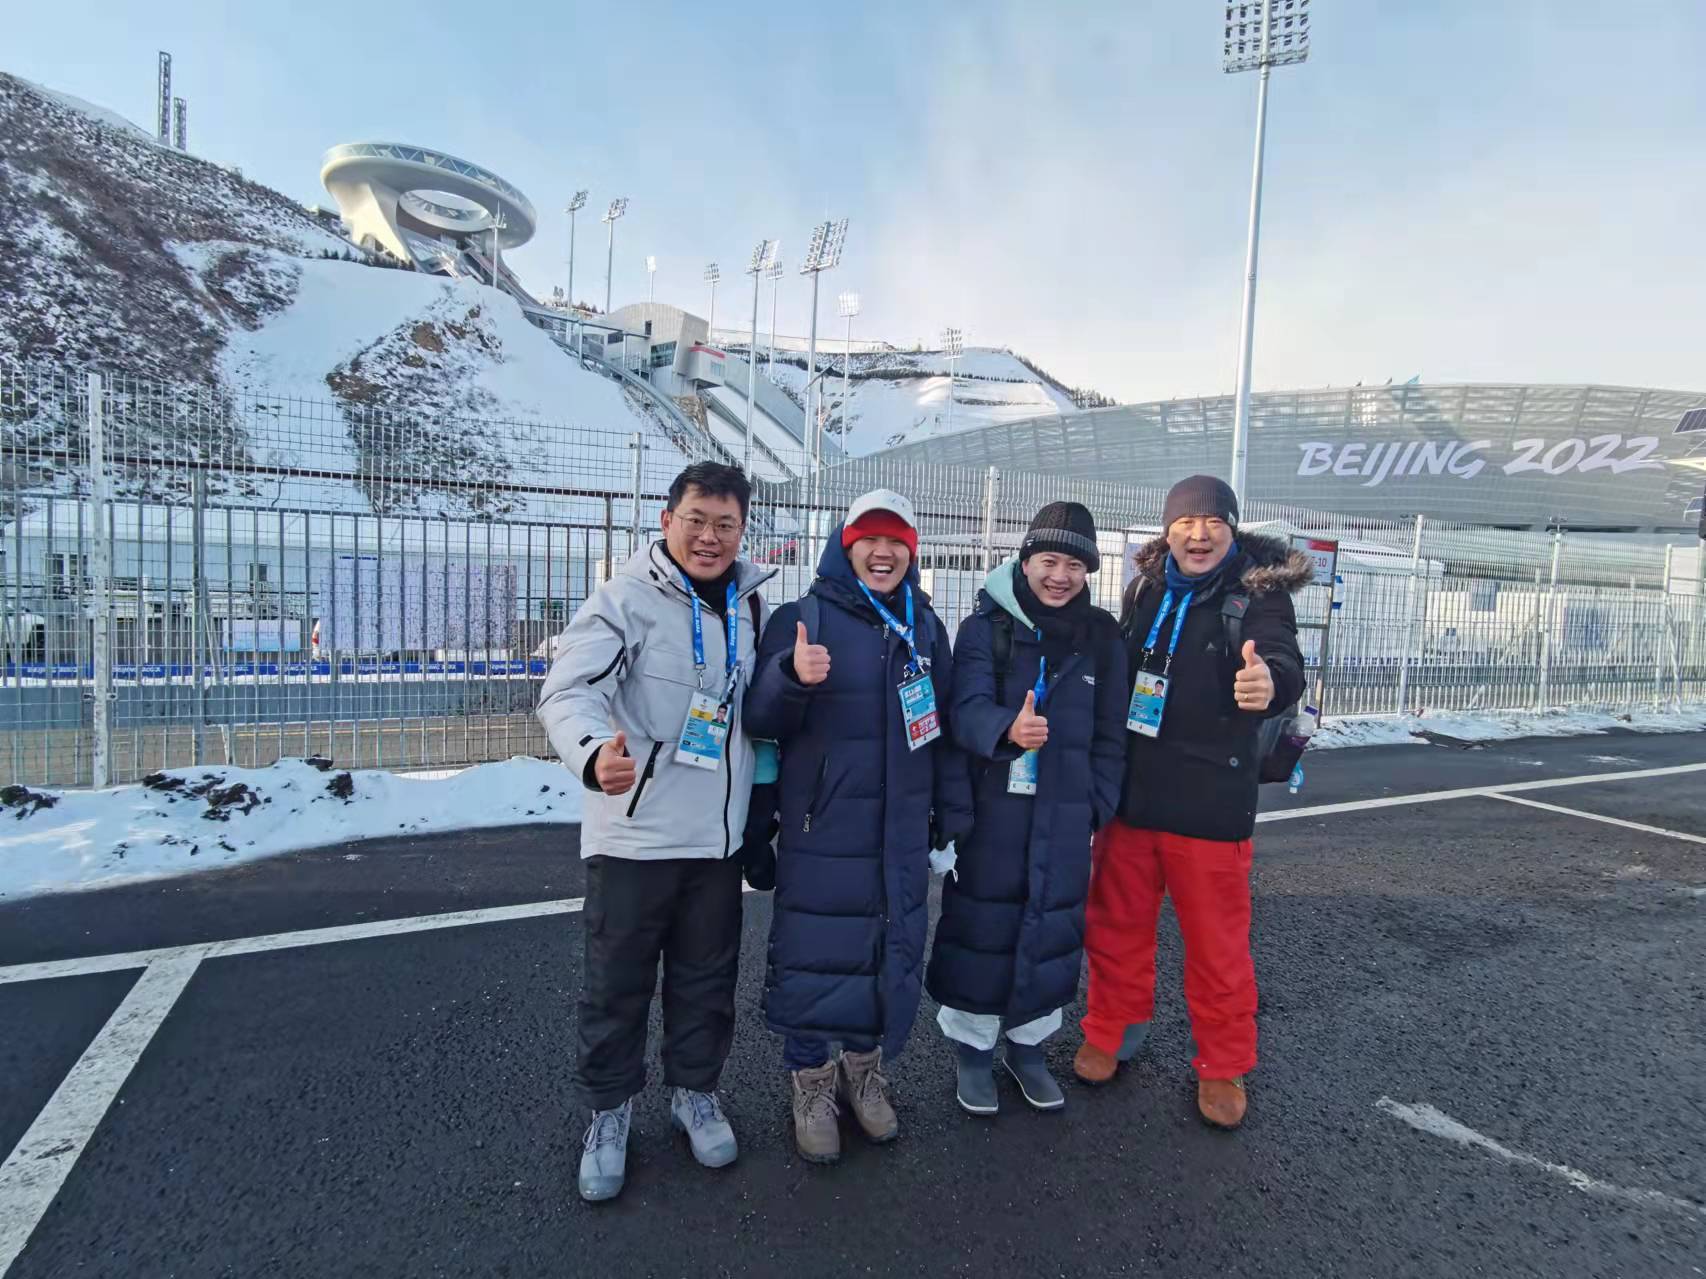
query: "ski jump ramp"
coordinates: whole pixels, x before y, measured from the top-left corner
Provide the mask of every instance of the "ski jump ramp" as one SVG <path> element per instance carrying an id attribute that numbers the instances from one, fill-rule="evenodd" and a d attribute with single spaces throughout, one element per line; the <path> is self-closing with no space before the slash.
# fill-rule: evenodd
<path id="1" fill-rule="evenodd" d="M 365 247 L 380 247 L 406 262 L 416 259 L 407 242 L 408 232 L 436 238 L 447 233 L 460 237 L 489 232 L 501 221 L 497 237 L 500 249 L 510 250 L 531 241 L 538 227 L 534 205 L 517 187 L 486 168 L 432 148 L 386 142 L 358 142 L 333 147 L 324 155 L 321 182 L 334 198 L 355 242 Z"/>

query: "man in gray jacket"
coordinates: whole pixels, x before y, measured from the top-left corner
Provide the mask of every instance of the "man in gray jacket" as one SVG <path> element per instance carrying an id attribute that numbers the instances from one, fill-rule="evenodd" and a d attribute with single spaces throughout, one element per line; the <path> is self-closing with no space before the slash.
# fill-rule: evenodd
<path id="1" fill-rule="evenodd" d="M 557 752 L 588 788 L 580 848 L 586 863 L 583 988 L 579 1004 L 577 1088 L 592 1114 L 584 1139 L 578 1190 L 588 1200 L 610 1199 L 622 1190 L 633 1098 L 644 1086 L 647 1023 L 659 960 L 663 960 L 663 1064 L 674 1126 L 686 1132 L 697 1161 L 718 1168 L 736 1159 L 737 1144 L 714 1091 L 732 1041 L 742 910 L 740 853 L 753 775 L 753 750 L 738 721 L 741 695 L 751 676 L 763 606 L 756 590 L 775 572 L 736 559 L 750 501 L 750 483 L 739 467 L 697 462 L 674 479 L 661 520 L 662 538 L 641 549 L 579 609 L 561 639 L 536 712 Z"/>

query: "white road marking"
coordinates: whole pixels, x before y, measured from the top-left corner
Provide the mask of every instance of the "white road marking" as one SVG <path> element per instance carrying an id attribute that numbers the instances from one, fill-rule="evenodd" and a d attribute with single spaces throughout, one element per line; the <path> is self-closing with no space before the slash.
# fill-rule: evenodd
<path id="1" fill-rule="evenodd" d="M 1256 821 L 1263 823 L 1444 801 L 1618 781 L 1638 780 L 1706 771 L 1706 762 L 1690 764 L 1547 779 L 1390 796 L 1258 813 Z"/>
<path id="2" fill-rule="evenodd" d="M 1599 1179 L 1566 1165 L 1553 1163 L 1527 1153 L 1511 1149 L 1461 1123 L 1430 1105 L 1401 1103 L 1384 1096 L 1374 1103 L 1377 1108 L 1418 1130 L 1470 1148 L 1482 1150 L 1506 1161 L 1545 1172 L 1584 1192 L 1642 1207 L 1658 1207 L 1706 1219 L 1706 1205 L 1654 1190 L 1622 1187 Z"/>
<path id="3" fill-rule="evenodd" d="M 200 964 L 195 955 L 179 955 L 149 965 L 62 1082 L 0 1169 L 0 1277 L 10 1269 L 144 1050 Z"/>
<path id="4" fill-rule="evenodd" d="M 0 984 L 22 982 L 138 968 L 181 958 L 209 959 L 309 946 L 331 944 L 428 931 L 580 912 L 585 898 L 576 898 L 479 909 L 183 945 L 158 949 L 34 963 L 0 968 Z"/>
<path id="5" fill-rule="evenodd" d="M 1675 839 L 1706 845 L 1706 837 L 1578 809 L 1570 808 L 1503 793 L 1490 793 L 1487 797 L 1569 816 L 1582 818 Z"/>
<path id="6" fill-rule="evenodd" d="M 581 912 L 585 898 L 572 898 L 345 925 L 267 935 L 194 943 L 173 947 L 32 963 L 0 968 L 0 985 L 139 968 L 187 956 L 203 960 L 311 946 L 334 944 L 427 931 L 506 922 Z M 754 891 L 743 883 L 743 892 Z"/>

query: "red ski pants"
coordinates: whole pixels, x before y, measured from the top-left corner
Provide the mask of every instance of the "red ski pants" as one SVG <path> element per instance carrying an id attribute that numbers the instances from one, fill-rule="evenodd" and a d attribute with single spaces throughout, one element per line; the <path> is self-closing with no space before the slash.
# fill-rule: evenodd
<path id="1" fill-rule="evenodd" d="M 1171 894 L 1184 945 L 1184 990 L 1197 1052 L 1192 1064 L 1200 1077 L 1214 1079 L 1237 1077 L 1255 1068 L 1257 990 L 1250 948 L 1252 843 L 1211 841 L 1136 828 L 1116 820 L 1098 834 L 1093 847 L 1093 869 L 1087 904 L 1085 946 L 1089 959 L 1088 1013 L 1081 1023 L 1087 1041 L 1112 1054 L 1118 1050 L 1127 1025 L 1151 1021 L 1155 1006 L 1157 927 L 1163 894 Z"/>

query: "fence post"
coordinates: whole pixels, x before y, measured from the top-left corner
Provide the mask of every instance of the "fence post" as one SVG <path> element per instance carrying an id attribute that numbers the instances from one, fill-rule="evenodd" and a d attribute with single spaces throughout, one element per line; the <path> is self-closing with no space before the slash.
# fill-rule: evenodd
<path id="1" fill-rule="evenodd" d="M 603 581 L 608 581 L 612 578 L 613 566 L 613 497 L 607 493 L 604 497 L 604 535 L 603 558 Z"/>
<path id="2" fill-rule="evenodd" d="M 1670 594 L 1672 578 L 1674 546 L 1667 544 L 1664 549 L 1664 561 L 1661 590 L 1659 596 L 1659 624 L 1655 642 L 1655 674 L 1654 695 L 1655 707 L 1662 705 L 1664 698 L 1664 679 L 1666 652 L 1671 630 Z"/>
<path id="3" fill-rule="evenodd" d="M 1395 714 L 1402 716 L 1406 711 L 1409 693 L 1411 663 L 1420 659 L 1414 652 L 1418 631 L 1416 612 L 1424 523 L 1424 515 L 1417 513 L 1412 555 L 1411 573 L 1407 591 L 1403 650 L 1401 657 Z"/>
<path id="4" fill-rule="evenodd" d="M 193 516 L 192 539 L 192 652 L 195 719 L 193 730 L 193 761 L 196 766 L 203 764 L 205 756 L 206 694 L 206 622 L 207 600 L 205 569 L 205 540 L 204 517 L 206 498 L 206 472 L 198 467 L 192 474 Z"/>
<path id="5" fill-rule="evenodd" d="M 631 447 L 633 451 L 632 496 L 632 507 L 629 551 L 631 555 L 640 545 L 641 505 L 643 489 L 645 441 L 643 432 L 636 431 L 631 438 Z"/>
<path id="6" fill-rule="evenodd" d="M 112 610 L 111 578 L 110 493 L 106 462 L 103 379 L 100 374 L 90 373 L 87 380 L 88 410 L 88 445 L 94 529 L 92 577 L 93 595 L 93 638 L 92 653 L 94 686 L 92 784 L 97 789 L 110 785 L 111 757 L 112 665 L 111 640 Z"/>
<path id="7" fill-rule="evenodd" d="M 982 525 L 982 569 L 986 574 L 993 569 L 993 545 L 994 523 L 999 477 L 998 468 L 991 466 L 986 471 Z"/>
<path id="8" fill-rule="evenodd" d="M 1539 679 L 1539 710 L 1545 710 L 1550 704 L 1553 654 L 1557 624 L 1556 598 L 1564 529 L 1560 526 L 1554 529 L 1553 545 L 1550 570 L 1550 580 L 1544 611 L 1545 622 L 1543 630 Z"/>

